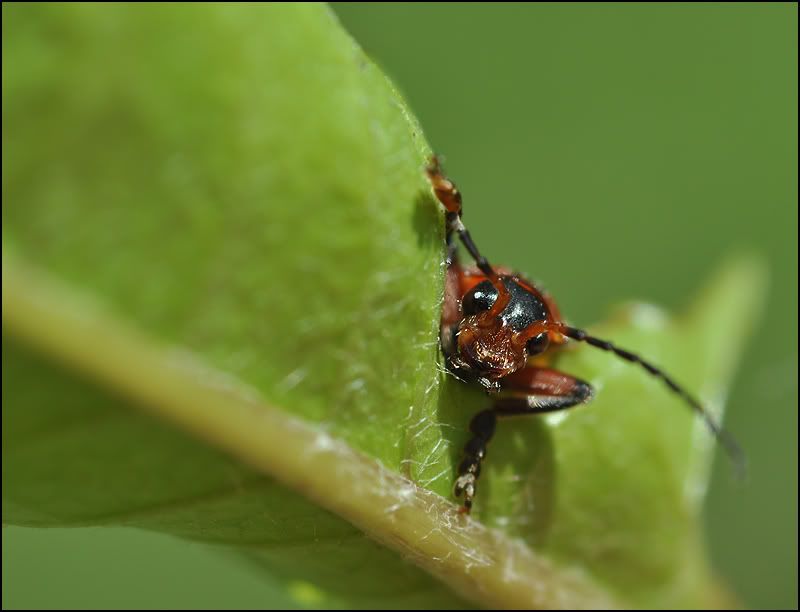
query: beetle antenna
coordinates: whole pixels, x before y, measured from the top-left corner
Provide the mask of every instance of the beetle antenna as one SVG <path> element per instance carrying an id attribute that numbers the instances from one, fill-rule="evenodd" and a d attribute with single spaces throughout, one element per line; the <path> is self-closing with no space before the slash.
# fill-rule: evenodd
<path id="1" fill-rule="evenodd" d="M 744 479 L 747 465 L 746 456 L 739 445 L 730 433 L 728 433 L 696 399 L 670 377 L 658 368 L 634 354 L 618 347 L 607 341 L 596 338 L 582 330 L 564 325 L 558 330 L 564 335 L 574 340 L 581 341 L 600 349 L 611 352 L 624 360 L 641 365 L 651 375 L 662 380 L 673 392 L 682 397 L 687 404 L 702 418 L 708 428 L 724 449 L 733 463 L 738 479 Z"/>

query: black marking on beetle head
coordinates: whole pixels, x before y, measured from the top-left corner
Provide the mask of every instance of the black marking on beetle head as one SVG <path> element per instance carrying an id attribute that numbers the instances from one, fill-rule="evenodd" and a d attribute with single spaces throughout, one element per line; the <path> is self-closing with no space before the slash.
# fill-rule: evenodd
<path id="1" fill-rule="evenodd" d="M 510 277 L 502 277 L 502 281 L 510 293 L 510 301 L 506 307 L 500 315 L 504 325 L 509 327 L 515 331 L 521 331 L 538 321 L 549 319 L 549 313 L 545 305 L 538 296 L 520 284 Z M 488 279 L 477 285 L 462 298 L 462 312 L 467 316 L 474 315 L 490 309 L 498 297 L 498 291 Z"/>

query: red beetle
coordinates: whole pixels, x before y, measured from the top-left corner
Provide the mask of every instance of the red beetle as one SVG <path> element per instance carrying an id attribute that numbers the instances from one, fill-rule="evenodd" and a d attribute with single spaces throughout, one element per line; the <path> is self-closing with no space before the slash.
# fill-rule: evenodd
<path id="1" fill-rule="evenodd" d="M 705 423 L 740 468 L 744 465 L 743 454 L 734 440 L 712 417 L 697 400 L 660 369 L 630 352 L 564 323 L 553 299 L 529 281 L 505 268 L 495 268 L 480 253 L 461 219 L 462 209 L 461 195 L 453 182 L 443 175 L 438 158 L 433 157 L 426 170 L 437 198 L 446 210 L 447 276 L 440 339 L 448 370 L 462 380 L 481 384 L 492 397 L 492 405 L 474 416 L 470 423 L 472 438 L 466 443 L 454 489 L 457 497 L 463 496 L 463 512 L 470 512 L 487 445 L 494 433 L 497 419 L 506 416 L 542 413 L 566 409 L 591 399 L 594 391 L 589 384 L 572 376 L 544 366 L 537 357 L 566 343 L 568 339 L 584 342 L 642 366 L 648 373 L 664 381 L 670 390 L 681 396 Z M 476 267 L 463 267 L 457 257 L 455 235 L 459 238 L 476 263 Z"/>

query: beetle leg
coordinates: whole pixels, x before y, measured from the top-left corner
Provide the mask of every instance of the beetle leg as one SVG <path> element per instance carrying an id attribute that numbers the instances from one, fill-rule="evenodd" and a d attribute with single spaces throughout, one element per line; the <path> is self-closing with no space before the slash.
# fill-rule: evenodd
<path id="1" fill-rule="evenodd" d="M 457 351 L 456 333 L 461 319 L 461 311 L 459 298 L 461 294 L 461 278 L 464 273 L 457 260 L 448 263 L 446 274 L 444 299 L 440 327 L 440 341 L 442 350 L 449 365 L 450 359 Z"/>
<path id="2" fill-rule="evenodd" d="M 452 231 L 448 231 L 446 238 L 446 257 L 445 261 L 447 266 L 450 266 L 457 263 L 458 261 L 457 244 L 454 233 Z"/>
<path id="3" fill-rule="evenodd" d="M 581 403 L 587 402 L 592 398 L 593 392 L 591 385 L 575 377 L 547 367 L 528 366 L 509 375 L 501 380 L 503 390 L 507 392 L 506 396 L 499 398 L 495 405 L 495 409 L 508 415 L 532 412 L 550 412 L 568 408 Z M 528 408 L 521 411 L 514 407 L 522 401 Z"/>
<path id="4" fill-rule="evenodd" d="M 445 209 L 446 231 L 446 237 L 448 248 L 448 254 L 452 256 L 454 252 L 453 241 L 453 235 L 457 234 L 466 249 L 475 261 L 477 266 L 492 283 L 498 292 L 498 297 L 493 308 L 493 316 L 497 316 L 506 306 L 510 298 L 509 292 L 492 266 L 486 258 L 481 255 L 469 232 L 462 222 L 462 196 L 455 184 L 443 174 L 439 160 L 436 156 L 432 156 L 426 170 L 427 175 L 437 198 Z"/>
<path id="5" fill-rule="evenodd" d="M 458 468 L 458 475 L 454 487 L 454 496 L 459 497 L 464 496 L 463 505 L 460 511 L 468 513 L 471 509 L 476 487 L 477 480 L 480 474 L 482 460 L 485 456 L 486 446 L 491 439 L 495 431 L 497 415 L 491 408 L 480 412 L 474 416 L 470 423 L 470 430 L 473 435 L 466 444 L 463 452 L 464 456 Z"/>
<path id="6" fill-rule="evenodd" d="M 471 509 L 478 479 L 488 443 L 494 435 L 497 419 L 502 417 L 551 412 L 566 409 L 589 400 L 593 392 L 592 387 L 587 383 L 576 378 L 552 369 L 528 366 L 501 380 L 503 390 L 507 392 L 496 400 L 491 408 L 478 413 L 470 422 L 470 430 L 473 435 L 465 445 L 463 458 L 459 466 L 454 491 L 456 497 L 464 496 L 463 505 L 460 511 L 468 513 Z"/>

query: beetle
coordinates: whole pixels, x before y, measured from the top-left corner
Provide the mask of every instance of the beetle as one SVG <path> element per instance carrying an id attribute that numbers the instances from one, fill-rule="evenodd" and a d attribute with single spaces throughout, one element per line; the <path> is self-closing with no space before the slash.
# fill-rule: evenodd
<path id="1" fill-rule="evenodd" d="M 732 459 L 741 473 L 744 468 L 744 456 L 737 443 L 693 396 L 661 369 L 631 352 L 565 323 L 553 299 L 530 281 L 506 268 L 493 266 L 479 251 L 462 220 L 462 197 L 455 184 L 443 174 L 439 158 L 433 155 L 426 169 L 434 193 L 445 210 L 447 270 L 440 333 L 440 342 L 448 371 L 463 381 L 481 385 L 492 398 L 491 406 L 474 415 L 469 426 L 472 436 L 465 445 L 453 491 L 457 498 L 464 497 L 460 512 L 469 513 L 472 507 L 482 463 L 499 419 L 508 416 L 538 414 L 562 410 L 590 401 L 594 393 L 590 384 L 573 376 L 542 365 L 542 356 L 551 354 L 570 340 L 585 343 L 640 366 L 651 375 L 662 380 L 669 389 L 681 397 L 704 422 Z M 475 262 L 475 267 L 463 266 L 458 258 L 456 235 Z"/>

